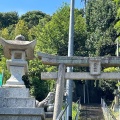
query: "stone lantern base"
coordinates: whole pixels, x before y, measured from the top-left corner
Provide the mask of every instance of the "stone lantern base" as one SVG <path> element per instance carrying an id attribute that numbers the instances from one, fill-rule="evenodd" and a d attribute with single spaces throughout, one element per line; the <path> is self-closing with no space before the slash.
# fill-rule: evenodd
<path id="1" fill-rule="evenodd" d="M 35 105 L 35 99 L 34 97 L 30 97 L 29 91 L 30 90 L 26 88 L 22 88 L 6 87 L 0 87 L 0 120 L 45 120 L 45 117 L 44 108 L 36 108 Z"/>
<path id="2" fill-rule="evenodd" d="M 24 83 L 22 79 L 22 76 L 25 75 L 26 71 L 27 73 L 28 66 L 27 61 L 17 61 L 7 60 L 7 67 L 11 74 L 11 77 L 7 80 L 5 85 L 2 86 L 7 87 L 25 87 Z"/>
<path id="3" fill-rule="evenodd" d="M 44 117 L 44 113 L 42 107 L 41 109 L 39 108 L 40 109 L 36 108 L 0 108 L 0 120 L 45 120 Z"/>

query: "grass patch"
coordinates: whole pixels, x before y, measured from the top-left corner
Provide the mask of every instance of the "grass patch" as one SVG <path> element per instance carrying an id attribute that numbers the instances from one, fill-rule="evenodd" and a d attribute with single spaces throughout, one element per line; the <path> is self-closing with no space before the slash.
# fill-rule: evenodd
<path id="1" fill-rule="evenodd" d="M 78 111 L 78 104 L 77 104 L 73 102 L 72 105 L 72 119 L 75 120 L 76 115 Z M 79 120 L 79 118 L 77 119 Z"/>
<path id="2" fill-rule="evenodd" d="M 115 118 L 118 118 L 119 116 L 119 112 L 115 112 L 112 110 L 111 109 L 113 116 L 114 114 Z"/>

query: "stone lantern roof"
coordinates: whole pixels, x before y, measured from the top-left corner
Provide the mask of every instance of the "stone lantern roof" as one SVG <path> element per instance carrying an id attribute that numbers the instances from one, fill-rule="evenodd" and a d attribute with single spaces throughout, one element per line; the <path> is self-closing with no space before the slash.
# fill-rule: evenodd
<path id="1" fill-rule="evenodd" d="M 11 51 L 15 50 L 24 51 L 25 51 L 26 59 L 33 59 L 34 57 L 34 49 L 36 44 L 36 40 L 30 41 L 26 41 L 24 36 L 20 35 L 16 36 L 15 40 L 6 40 L 2 38 L 0 38 L 0 44 L 3 46 L 4 56 L 8 59 L 12 58 L 11 57 Z"/>

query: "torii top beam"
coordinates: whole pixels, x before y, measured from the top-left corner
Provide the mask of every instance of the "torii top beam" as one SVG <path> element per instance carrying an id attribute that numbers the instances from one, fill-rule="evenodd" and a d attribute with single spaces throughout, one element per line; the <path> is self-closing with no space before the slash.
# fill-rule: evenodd
<path id="1" fill-rule="evenodd" d="M 41 59 L 44 64 L 50 65 L 57 66 L 61 63 L 65 64 L 67 66 L 89 66 L 90 61 L 93 60 L 91 61 L 96 61 L 100 60 L 102 66 L 109 67 L 115 66 L 114 67 L 120 66 L 120 57 L 110 56 L 112 57 L 88 57 L 74 56 L 70 57 L 66 56 L 60 56 L 52 55 L 44 53 L 38 52 L 37 54 L 39 59 Z"/>

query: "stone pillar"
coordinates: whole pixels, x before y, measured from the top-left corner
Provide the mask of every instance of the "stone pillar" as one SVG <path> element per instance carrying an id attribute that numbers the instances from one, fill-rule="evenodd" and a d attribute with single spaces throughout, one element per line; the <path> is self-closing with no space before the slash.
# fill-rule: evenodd
<path id="1" fill-rule="evenodd" d="M 54 112 L 53 116 L 53 120 L 56 120 L 62 109 L 63 96 L 64 92 L 64 88 L 65 74 L 65 65 L 64 64 L 60 64 L 58 70 L 58 76 L 56 90 L 55 99 Z"/>

